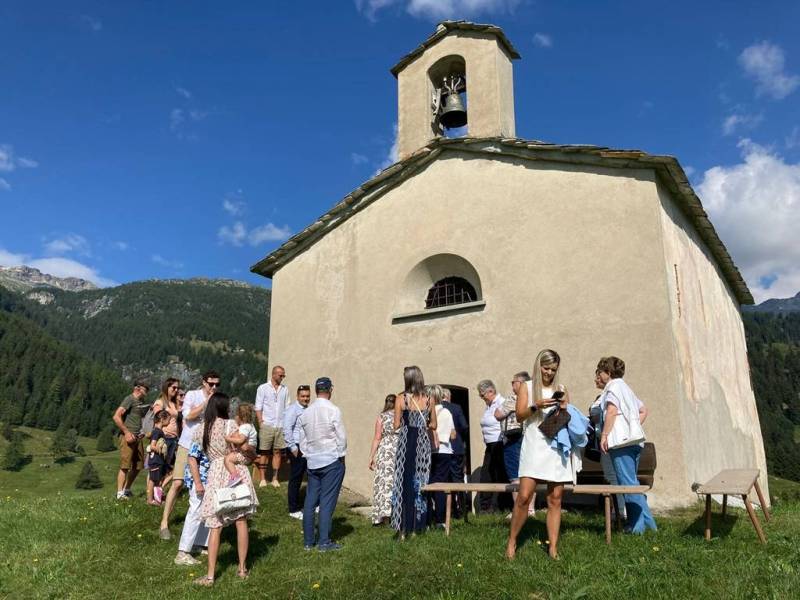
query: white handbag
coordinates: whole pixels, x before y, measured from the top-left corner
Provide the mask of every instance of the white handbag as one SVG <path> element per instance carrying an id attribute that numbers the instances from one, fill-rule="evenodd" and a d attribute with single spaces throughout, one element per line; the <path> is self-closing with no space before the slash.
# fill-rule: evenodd
<path id="1" fill-rule="evenodd" d="M 624 409 L 621 407 L 607 441 L 609 449 L 621 448 L 639 444 L 645 441 L 646 436 L 638 417 L 638 411 L 635 407 L 631 407 L 625 397 L 621 397 L 621 403 L 625 405 Z M 628 415 L 634 415 L 633 419 Z"/>
<path id="2" fill-rule="evenodd" d="M 214 513 L 219 514 L 226 513 L 237 509 L 246 508 L 252 505 L 250 487 L 245 483 L 240 483 L 234 487 L 224 487 L 216 489 L 214 495 L 213 503 Z"/>

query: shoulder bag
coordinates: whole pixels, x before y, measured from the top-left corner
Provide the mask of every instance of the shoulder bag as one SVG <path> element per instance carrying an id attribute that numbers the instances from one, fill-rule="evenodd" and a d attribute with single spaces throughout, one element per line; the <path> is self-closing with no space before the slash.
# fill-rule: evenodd
<path id="1" fill-rule="evenodd" d="M 607 444 L 609 449 L 621 448 L 639 444 L 645 441 L 645 433 L 639 420 L 638 416 L 638 412 L 634 407 L 629 407 L 627 398 L 622 397 L 619 402 L 624 405 L 624 410 L 621 406 L 619 412 L 615 421 L 612 429 L 608 436 Z M 628 415 L 635 415 L 634 419 Z"/>
<path id="2" fill-rule="evenodd" d="M 251 507 L 252 502 L 250 488 L 246 483 L 240 483 L 234 487 L 224 487 L 214 490 L 213 509 L 216 514 L 223 514 L 234 510 Z"/>
<path id="3" fill-rule="evenodd" d="M 548 438 L 551 439 L 555 438 L 559 431 L 568 425 L 571 417 L 568 411 L 559 407 L 558 407 L 547 414 L 539 426 L 539 430 Z"/>

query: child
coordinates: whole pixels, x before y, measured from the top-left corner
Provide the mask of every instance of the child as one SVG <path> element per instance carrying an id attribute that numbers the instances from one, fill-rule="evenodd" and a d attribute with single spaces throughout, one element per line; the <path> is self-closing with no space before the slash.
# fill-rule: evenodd
<path id="1" fill-rule="evenodd" d="M 227 454 L 224 459 L 224 464 L 229 474 L 228 486 L 232 487 L 238 484 L 243 478 L 237 473 L 237 465 L 249 465 L 254 460 L 257 446 L 257 432 L 253 424 L 254 416 L 253 405 L 242 403 L 238 407 L 235 421 L 239 426 L 237 431 L 224 439 L 228 442 L 239 449 Z"/>
<path id="2" fill-rule="evenodd" d="M 151 435 L 151 440 L 148 449 L 148 463 L 149 477 L 154 486 L 153 495 L 153 499 L 149 504 L 160 506 L 163 498 L 163 490 L 161 486 L 161 482 L 165 475 L 168 467 L 165 457 L 167 452 L 167 441 L 163 428 L 167 426 L 171 418 L 170 412 L 164 410 L 160 410 L 154 416 L 154 426 Z"/>

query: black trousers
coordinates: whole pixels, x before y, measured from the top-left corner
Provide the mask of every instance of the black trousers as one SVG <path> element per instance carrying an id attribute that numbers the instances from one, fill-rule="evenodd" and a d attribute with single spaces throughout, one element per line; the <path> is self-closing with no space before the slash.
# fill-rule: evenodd
<path id="1" fill-rule="evenodd" d="M 303 504 L 300 499 L 300 492 L 302 481 L 307 469 L 307 462 L 305 457 L 301 454 L 296 457 L 289 453 L 291 467 L 289 480 L 287 488 L 288 502 L 288 511 L 291 513 L 303 510 Z"/>
<path id="2" fill-rule="evenodd" d="M 503 452 L 503 442 L 497 441 L 486 445 L 483 463 L 480 478 L 480 483 L 508 483 L 508 479 L 506 475 Z M 481 492 L 478 497 L 479 505 L 481 512 L 490 512 L 495 509 L 495 495 L 496 497 L 496 508 L 502 510 L 508 510 L 514 506 L 510 493 L 501 493 L 497 494 L 488 492 Z"/>
<path id="3" fill-rule="evenodd" d="M 445 454 L 433 453 L 432 456 L 430 483 L 446 482 L 447 483 L 463 481 L 462 476 L 454 476 L 453 464 L 457 461 L 455 456 L 450 454 Z M 432 496 L 435 519 L 435 524 L 443 524 L 445 521 L 446 503 L 446 494 L 443 492 L 434 492 Z"/>

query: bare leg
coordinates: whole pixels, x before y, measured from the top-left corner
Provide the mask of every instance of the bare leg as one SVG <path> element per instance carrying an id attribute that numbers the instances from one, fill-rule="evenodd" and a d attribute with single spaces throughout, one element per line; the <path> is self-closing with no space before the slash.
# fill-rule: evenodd
<path id="1" fill-rule="evenodd" d="M 208 543 L 208 566 L 207 575 L 209 579 L 213 580 L 215 576 L 215 569 L 219 550 L 222 527 L 218 527 L 216 528 L 210 529 Z"/>
<path id="2" fill-rule="evenodd" d="M 229 452 L 224 458 L 224 464 L 225 468 L 230 475 L 237 475 L 236 465 L 236 461 L 237 455 L 235 452 Z"/>
<path id="3" fill-rule="evenodd" d="M 132 468 L 128 471 L 128 475 L 125 487 L 127 489 L 131 489 L 136 478 L 139 472 L 138 468 Z"/>
<path id="4" fill-rule="evenodd" d="M 278 483 L 278 475 L 282 460 L 282 451 L 277 449 L 273 449 L 272 458 L 271 462 L 273 471 L 272 475 L 272 479 L 273 483 Z"/>
<path id="5" fill-rule="evenodd" d="M 125 488 L 126 480 L 127 482 L 128 470 L 119 469 L 117 477 L 117 491 L 122 492 Z"/>
<path id="6" fill-rule="evenodd" d="M 164 508 L 160 525 L 160 530 L 168 529 L 169 517 L 174 507 L 181 488 L 183 484 L 182 478 L 173 478 L 172 485 L 168 491 L 164 504 Z"/>
<path id="7" fill-rule="evenodd" d="M 246 572 L 246 565 L 249 542 L 248 524 L 246 519 L 243 518 L 236 521 L 237 537 L 237 547 L 239 562 L 239 574 Z"/>
<path id="8" fill-rule="evenodd" d="M 254 481 L 254 485 L 263 481 L 265 482 L 267 478 L 267 454 L 260 451 L 255 464 L 257 468 L 255 474 L 257 474 L 257 480 L 259 481 Z"/>
<path id="9" fill-rule="evenodd" d="M 148 473 L 146 485 L 146 501 L 149 503 L 153 502 L 154 498 L 154 482 L 150 478 Z"/>
<path id="10" fill-rule="evenodd" d="M 528 517 L 527 510 L 536 486 L 536 482 L 533 478 L 522 477 L 520 481 L 519 489 L 513 509 L 509 535 L 506 552 L 506 558 L 513 560 L 515 556 L 518 535 Z"/>
<path id="11" fill-rule="evenodd" d="M 548 508 L 546 518 L 549 546 L 548 552 L 551 558 L 558 558 L 557 548 L 561 522 L 561 506 L 564 486 L 563 483 L 549 483 L 547 500 Z"/>

